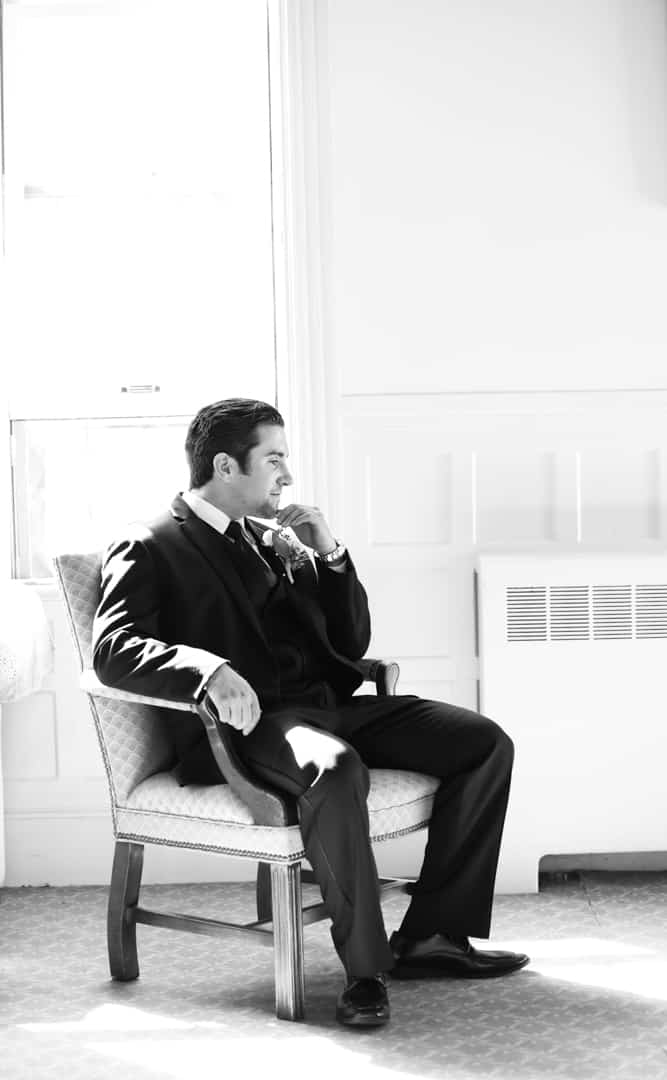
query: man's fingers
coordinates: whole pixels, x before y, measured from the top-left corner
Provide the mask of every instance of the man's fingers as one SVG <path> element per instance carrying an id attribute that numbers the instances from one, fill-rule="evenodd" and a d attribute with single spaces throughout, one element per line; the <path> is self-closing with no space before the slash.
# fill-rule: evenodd
<path id="1" fill-rule="evenodd" d="M 248 703 L 248 719 L 244 734 L 248 735 L 253 731 L 259 721 L 261 714 L 259 703 L 257 698 L 254 694 Z"/>
<path id="2" fill-rule="evenodd" d="M 249 700 L 247 704 L 246 723 L 244 730 L 244 735 L 248 735 L 253 731 L 257 724 L 260 716 L 260 711 L 257 703 Z"/>
<path id="3" fill-rule="evenodd" d="M 257 724 L 259 720 L 259 716 L 255 717 L 253 717 L 251 724 L 248 730 L 245 734 L 247 735 L 251 733 L 257 725 Z"/>
<path id="4" fill-rule="evenodd" d="M 301 524 L 312 524 L 312 518 L 309 514 L 296 512 L 280 524 L 284 527 L 288 527 L 293 528 Z"/>
<path id="5" fill-rule="evenodd" d="M 253 700 L 248 696 L 243 696 L 234 702 L 233 712 L 234 718 L 234 727 L 245 735 L 249 734 L 255 726 L 256 721 L 254 717 Z"/>
<path id="6" fill-rule="evenodd" d="M 236 729 L 239 729 L 241 725 L 238 710 L 235 703 L 230 703 L 228 710 L 228 724 Z"/>
<path id="7" fill-rule="evenodd" d="M 232 720 L 230 704 L 226 701 L 222 701 L 217 703 L 218 714 L 220 721 L 226 724 L 231 724 Z"/>
<path id="8" fill-rule="evenodd" d="M 310 507 L 306 507 L 296 504 L 289 504 L 288 506 L 279 511 L 276 517 L 277 522 L 282 526 L 286 526 L 290 525 L 294 522 L 305 521 L 311 521 L 318 516 L 319 512 L 316 508 Z"/>
<path id="9" fill-rule="evenodd" d="M 221 672 L 220 685 L 211 686 L 209 690 L 210 697 L 216 708 L 220 721 L 240 731 L 245 735 L 250 733 L 256 725 L 261 715 L 261 710 L 257 696 L 253 688 L 234 671 L 228 667 Z"/>
<path id="10" fill-rule="evenodd" d="M 252 730 L 252 710 L 251 701 L 248 699 L 244 699 L 242 711 L 242 726 L 241 730 L 245 736 Z"/>
<path id="11" fill-rule="evenodd" d="M 239 702 L 235 700 L 228 700 L 221 703 L 218 709 L 220 721 L 238 730 L 242 728 L 242 716 L 239 707 Z"/>

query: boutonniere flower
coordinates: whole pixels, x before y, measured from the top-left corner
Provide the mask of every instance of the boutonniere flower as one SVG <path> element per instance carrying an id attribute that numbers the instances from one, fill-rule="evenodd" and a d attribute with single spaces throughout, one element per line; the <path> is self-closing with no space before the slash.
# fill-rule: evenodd
<path id="1" fill-rule="evenodd" d="M 294 583 L 294 572 L 309 562 L 310 558 L 307 547 L 303 545 L 291 528 L 267 528 L 262 537 L 262 544 L 272 548 L 284 564 L 289 582 Z"/>

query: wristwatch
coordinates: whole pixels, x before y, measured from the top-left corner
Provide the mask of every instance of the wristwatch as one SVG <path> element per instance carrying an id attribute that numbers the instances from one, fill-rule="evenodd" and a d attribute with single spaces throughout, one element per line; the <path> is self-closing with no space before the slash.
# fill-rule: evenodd
<path id="1" fill-rule="evenodd" d="M 346 555 L 346 546 L 336 538 L 336 546 L 331 552 L 324 554 L 316 553 L 316 557 L 321 561 L 328 564 L 334 563 L 339 561 Z"/>

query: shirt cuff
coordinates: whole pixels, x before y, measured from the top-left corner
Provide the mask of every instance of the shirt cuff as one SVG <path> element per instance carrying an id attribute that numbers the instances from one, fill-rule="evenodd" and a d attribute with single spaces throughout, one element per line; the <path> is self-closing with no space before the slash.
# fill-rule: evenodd
<path id="1" fill-rule="evenodd" d="M 221 659 L 213 669 L 205 673 L 195 693 L 194 698 L 196 704 L 200 704 L 206 692 L 208 684 L 221 667 L 230 662 L 225 659 Z"/>

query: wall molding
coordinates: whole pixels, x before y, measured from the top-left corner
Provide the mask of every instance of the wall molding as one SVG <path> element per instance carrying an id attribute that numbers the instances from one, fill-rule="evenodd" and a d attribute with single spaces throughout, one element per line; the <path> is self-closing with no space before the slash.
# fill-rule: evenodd
<path id="1" fill-rule="evenodd" d="M 110 809 L 103 810 L 98 808 L 82 808 L 78 809 L 47 807 L 41 808 L 19 809 L 5 809 L 5 821 L 16 820 L 39 820 L 48 819 L 49 821 L 76 820 L 105 819 L 109 822 L 111 834 L 112 821 Z"/>
<path id="2" fill-rule="evenodd" d="M 497 411 L 499 405 L 504 412 L 510 409 L 519 412 L 533 413 L 540 410 L 571 412 L 573 408 L 578 410 L 607 408 L 611 406 L 653 409 L 667 409 L 667 389 L 660 387 L 640 389 L 620 388 L 555 390 L 461 391 L 435 390 L 431 392 L 354 394 L 340 394 L 343 415 L 357 415 L 367 413 L 387 414 L 399 407 L 401 412 L 411 414 L 440 413 L 444 408 Z"/>
<path id="3" fill-rule="evenodd" d="M 332 483 L 329 437 L 332 416 L 331 380 L 326 357 L 325 296 L 323 245 L 325 205 L 321 147 L 325 139 L 322 120 L 328 115 L 321 26 L 322 16 L 310 0 L 268 0 L 271 108 L 276 334 L 277 401 L 286 421 L 291 451 L 291 466 L 295 477 L 294 496 L 303 501 L 329 507 Z"/>

